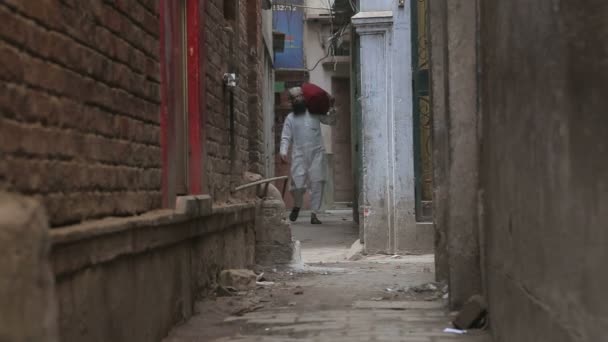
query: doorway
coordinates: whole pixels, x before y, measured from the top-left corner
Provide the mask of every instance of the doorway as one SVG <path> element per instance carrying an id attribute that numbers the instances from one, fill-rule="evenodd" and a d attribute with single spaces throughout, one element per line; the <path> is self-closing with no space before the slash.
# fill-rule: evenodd
<path id="1" fill-rule="evenodd" d="M 175 30 L 174 37 L 176 43 L 173 46 L 172 52 L 174 60 L 173 85 L 172 103 L 174 126 L 175 134 L 173 135 L 175 147 L 174 155 L 175 159 L 175 190 L 177 196 L 188 195 L 188 113 L 188 88 L 187 75 L 188 71 L 187 56 L 187 0 L 181 0 L 176 2 L 179 7 L 177 10 L 178 20 Z"/>
<path id="2" fill-rule="evenodd" d="M 204 20 L 199 17 L 199 0 L 184 0 L 174 1 L 164 0 L 159 3 L 161 23 L 161 53 L 160 57 L 161 77 L 161 144 L 163 168 L 162 175 L 163 207 L 175 208 L 176 197 L 201 193 L 203 184 L 202 161 L 202 122 L 204 122 L 204 102 L 200 99 L 206 87 L 200 77 L 201 63 L 199 50 L 202 39 L 200 29 L 204 24 Z"/>
<path id="3" fill-rule="evenodd" d="M 430 65 L 429 58 L 427 21 L 428 21 L 427 0 L 411 1 L 412 11 L 412 55 L 414 103 L 413 111 L 414 117 L 414 146 L 416 189 L 416 218 L 418 222 L 432 222 L 433 181 L 432 144 L 432 117 L 430 93 L 429 72 Z"/>
<path id="4" fill-rule="evenodd" d="M 335 104 L 337 111 L 337 116 L 336 125 L 333 130 L 332 139 L 332 148 L 334 156 L 334 198 L 335 204 L 339 207 L 352 207 L 353 193 L 353 189 L 354 185 L 352 171 L 351 134 L 351 87 L 349 78 L 332 78 L 332 93 L 335 98 Z"/>

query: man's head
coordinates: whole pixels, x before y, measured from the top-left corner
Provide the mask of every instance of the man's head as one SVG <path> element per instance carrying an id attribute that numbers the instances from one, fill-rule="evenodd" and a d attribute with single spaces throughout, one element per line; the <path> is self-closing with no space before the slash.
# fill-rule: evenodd
<path id="1" fill-rule="evenodd" d="M 289 90 L 289 95 L 290 101 L 292 105 L 293 110 L 296 115 L 305 113 L 307 109 L 305 100 L 302 89 L 301 87 L 294 87 L 290 89 Z"/>

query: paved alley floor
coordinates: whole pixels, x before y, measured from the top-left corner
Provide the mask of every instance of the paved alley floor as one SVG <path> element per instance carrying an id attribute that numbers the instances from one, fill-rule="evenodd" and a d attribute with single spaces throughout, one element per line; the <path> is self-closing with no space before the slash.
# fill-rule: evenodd
<path id="1" fill-rule="evenodd" d="M 311 226 L 306 219 L 293 226 L 294 236 L 302 241 L 302 257 L 308 264 L 285 269 L 263 269 L 266 283 L 262 283 L 254 289 L 234 296 L 210 298 L 198 304 L 197 315 L 184 324 L 175 328 L 164 342 L 178 342 L 211 341 L 216 342 L 265 341 L 385 341 L 430 342 L 454 341 L 489 342 L 488 337 L 483 333 L 470 332 L 465 335 L 454 335 L 442 331 L 450 326 L 450 315 L 445 309 L 441 285 L 433 284 L 434 260 L 432 255 L 414 256 L 366 256 L 352 262 L 344 257 L 358 236 L 348 216 L 334 214 L 321 217 L 327 225 Z"/>
<path id="2" fill-rule="evenodd" d="M 302 259 L 304 263 L 317 263 L 342 262 L 346 260 L 351 247 L 359 238 L 358 228 L 352 223 L 352 210 L 335 210 L 319 216 L 323 223 L 322 225 L 310 225 L 310 212 L 302 212 L 298 221 L 291 224 L 293 238 L 300 242 Z"/>

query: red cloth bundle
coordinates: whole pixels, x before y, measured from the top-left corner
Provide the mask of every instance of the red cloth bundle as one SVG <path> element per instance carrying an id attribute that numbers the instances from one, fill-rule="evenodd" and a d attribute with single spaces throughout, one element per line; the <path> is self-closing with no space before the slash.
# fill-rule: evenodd
<path id="1" fill-rule="evenodd" d="M 329 112 L 331 104 L 331 100 L 330 95 L 326 91 L 319 87 L 313 84 L 309 83 L 304 83 L 301 88 L 302 88 L 303 95 L 308 109 L 311 114 L 325 115 Z"/>

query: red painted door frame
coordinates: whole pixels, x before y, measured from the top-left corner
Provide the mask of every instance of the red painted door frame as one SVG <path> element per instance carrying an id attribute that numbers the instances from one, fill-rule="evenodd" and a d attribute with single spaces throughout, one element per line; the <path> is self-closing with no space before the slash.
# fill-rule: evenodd
<path id="1" fill-rule="evenodd" d="M 200 28 L 200 18 L 204 16 L 204 12 L 200 12 L 199 0 L 187 0 L 187 65 L 188 73 L 187 77 L 188 89 L 189 154 L 189 190 L 190 194 L 200 194 L 202 191 L 202 146 L 201 133 L 203 122 L 201 122 L 201 109 L 200 104 L 201 94 L 201 77 L 200 52 L 201 42 L 200 35 L 202 31 Z"/>
<path id="2" fill-rule="evenodd" d="M 204 96 L 205 92 L 204 75 L 204 65 L 201 58 L 201 51 L 204 47 L 205 0 L 186 0 L 186 51 L 182 52 L 187 54 L 187 72 L 186 79 L 188 92 L 187 96 L 188 140 L 188 194 L 201 194 L 203 190 L 203 159 L 205 112 L 206 112 Z M 169 13 L 177 7 L 171 5 L 172 0 L 160 0 L 159 6 L 160 26 L 160 47 L 161 99 L 160 121 L 161 131 L 162 186 L 163 200 L 163 207 L 174 207 L 175 200 L 172 195 L 169 166 L 173 159 L 171 155 L 170 142 L 175 139 L 172 121 L 177 113 L 172 113 L 169 105 L 173 100 L 168 96 L 174 96 L 168 89 L 170 75 L 166 72 L 175 72 L 175 68 L 172 68 L 166 54 L 174 46 L 166 44 L 179 44 L 167 38 L 166 25 L 179 25 L 184 23 L 175 22 L 175 18 L 180 18 L 179 13 Z"/>

